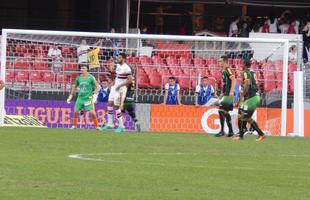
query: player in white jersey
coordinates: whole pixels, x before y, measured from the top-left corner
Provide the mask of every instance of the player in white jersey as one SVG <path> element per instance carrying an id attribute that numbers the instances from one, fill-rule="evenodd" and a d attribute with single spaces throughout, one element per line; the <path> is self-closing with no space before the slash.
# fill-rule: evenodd
<path id="1" fill-rule="evenodd" d="M 116 76 L 114 84 L 111 89 L 109 96 L 108 102 L 107 117 L 107 122 L 104 127 L 103 126 L 101 130 L 105 130 L 109 129 L 114 128 L 113 121 L 113 111 L 114 109 L 116 113 L 116 117 L 118 121 L 118 126 L 115 130 L 116 133 L 119 133 L 123 131 L 124 127 L 124 118 L 122 117 L 122 113 L 121 109 L 124 103 L 127 91 L 127 85 L 129 85 L 133 81 L 131 68 L 126 64 L 126 54 L 121 52 L 118 56 L 118 63 L 115 70 L 116 74 Z"/>

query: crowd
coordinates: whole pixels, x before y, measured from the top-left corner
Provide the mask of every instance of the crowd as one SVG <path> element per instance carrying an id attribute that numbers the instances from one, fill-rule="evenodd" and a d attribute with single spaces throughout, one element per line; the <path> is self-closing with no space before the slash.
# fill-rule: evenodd
<path id="1" fill-rule="evenodd" d="M 254 20 L 250 17 L 247 16 L 243 17 L 235 17 L 230 24 L 228 32 L 228 37 L 249 37 L 249 33 L 270 33 L 293 34 L 302 34 L 303 36 L 304 47 L 303 48 L 303 58 L 304 62 L 309 62 L 310 60 L 310 16 L 307 16 L 302 19 L 297 17 L 290 11 L 286 9 L 280 16 L 276 17 L 273 14 L 267 17 L 259 18 Z M 294 53 L 294 48 L 290 51 Z"/>

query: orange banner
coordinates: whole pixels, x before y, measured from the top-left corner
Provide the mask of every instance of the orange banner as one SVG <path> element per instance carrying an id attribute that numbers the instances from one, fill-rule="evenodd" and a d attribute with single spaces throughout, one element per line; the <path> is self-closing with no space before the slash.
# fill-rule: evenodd
<path id="1" fill-rule="evenodd" d="M 310 137 L 310 125 L 309 121 L 305 120 L 308 119 L 310 119 L 310 110 L 305 110 L 304 115 L 304 120 L 305 118 L 304 122 L 305 126 L 304 124 L 304 136 L 306 136 Z"/>
<path id="2" fill-rule="evenodd" d="M 159 105 L 153 104 L 151 107 L 151 122 L 150 131 L 157 132 L 174 132 L 197 133 L 217 133 L 220 129 L 220 125 L 217 107 L 204 107 L 169 105 Z M 259 127 L 269 135 L 280 135 L 281 129 L 281 109 L 273 108 L 258 108 L 252 117 L 257 120 Z M 287 133 L 292 132 L 293 128 L 293 113 L 291 109 L 287 109 Z M 234 109 L 231 113 L 234 132 L 236 133 L 238 132 L 237 121 L 238 116 L 237 113 L 237 109 Z M 227 133 L 227 126 L 226 128 L 225 128 Z"/>

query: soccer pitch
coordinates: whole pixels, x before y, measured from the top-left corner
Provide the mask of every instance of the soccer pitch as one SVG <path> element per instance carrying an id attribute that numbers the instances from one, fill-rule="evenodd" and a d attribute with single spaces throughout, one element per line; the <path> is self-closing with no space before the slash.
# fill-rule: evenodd
<path id="1" fill-rule="evenodd" d="M 172 134 L 126 133 L 119 135 L 112 133 L 103 133 L 98 131 L 55 129 L 21 128 L 0 128 L 0 199 L 75 199 L 152 200 L 165 199 L 169 200 L 214 199 L 228 200 L 236 199 L 240 200 L 265 199 L 298 200 L 310 198 L 310 138 L 293 138 L 267 137 L 264 142 L 257 143 L 254 137 L 246 137 L 244 141 L 233 141 L 229 138 L 216 138 L 210 135 L 176 133 Z"/>

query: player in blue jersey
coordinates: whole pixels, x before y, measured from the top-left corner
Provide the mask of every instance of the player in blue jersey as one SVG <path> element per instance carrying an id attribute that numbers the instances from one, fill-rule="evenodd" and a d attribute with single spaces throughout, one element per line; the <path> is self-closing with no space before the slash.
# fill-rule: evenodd
<path id="1" fill-rule="evenodd" d="M 108 100 L 110 92 L 110 88 L 107 80 L 103 80 L 100 85 L 101 87 L 100 91 L 99 92 L 97 102 L 108 102 Z"/>
<path id="2" fill-rule="evenodd" d="M 195 94 L 196 92 L 195 99 L 195 105 L 198 106 L 210 106 L 215 105 L 218 100 L 215 96 L 215 92 L 214 87 L 210 84 L 209 83 L 209 78 L 206 76 L 205 75 L 202 79 L 200 84 L 196 86 Z"/>
<path id="3" fill-rule="evenodd" d="M 164 103 L 162 104 L 171 105 L 181 105 L 181 101 L 179 91 L 180 93 L 180 87 L 178 83 L 176 83 L 176 78 L 172 76 L 170 77 L 169 78 L 169 84 L 168 82 L 165 86 Z"/>

